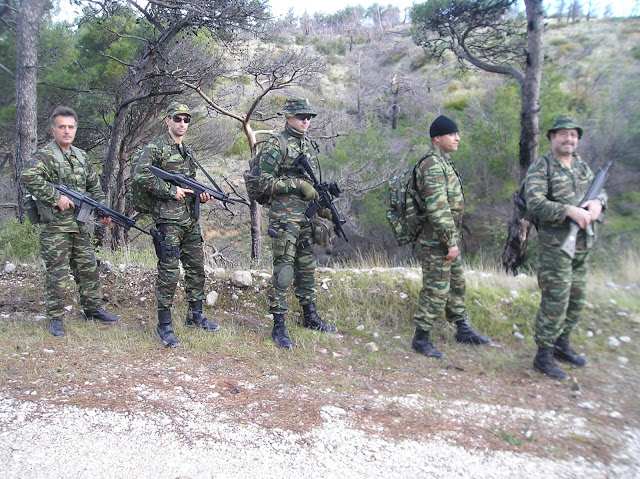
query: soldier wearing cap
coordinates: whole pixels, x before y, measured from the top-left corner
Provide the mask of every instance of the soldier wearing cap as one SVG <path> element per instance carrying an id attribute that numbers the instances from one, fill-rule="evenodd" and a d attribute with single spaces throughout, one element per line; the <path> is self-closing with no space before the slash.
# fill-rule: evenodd
<path id="1" fill-rule="evenodd" d="M 456 341 L 463 344 L 482 345 L 490 343 L 490 338 L 479 335 L 471 326 L 467 314 L 467 308 L 464 301 L 466 288 L 459 248 L 461 237 L 461 226 L 464 207 L 464 198 L 461 180 L 451 161 L 449 153 L 457 151 L 460 138 L 458 126 L 451 118 L 441 115 L 432 122 L 430 129 L 432 148 L 418 163 L 415 169 L 416 189 L 420 197 L 425 216 L 422 232 L 419 237 L 422 253 L 422 263 L 423 283 L 419 298 L 419 304 L 414 316 L 416 328 L 411 347 L 420 354 L 439 359 L 444 358 L 444 354 L 431 343 L 430 332 L 437 319 L 444 315 L 449 322 L 456 325 Z"/>
<path id="2" fill-rule="evenodd" d="M 525 182 L 525 192 L 527 208 L 538 220 L 539 262 L 538 280 L 542 295 L 535 323 L 535 339 L 538 350 L 533 362 L 534 368 L 553 379 L 568 380 L 568 374 L 554 362 L 554 358 L 579 368 L 587 365 L 587 360 L 575 352 L 569 345 L 569 336 L 579 320 L 586 303 L 587 258 L 596 238 L 585 235 L 584 228 L 595 222 L 606 204 L 607 196 L 603 189 L 597 199 L 580 204 L 594 178 L 592 171 L 575 151 L 584 129 L 569 115 L 558 115 L 546 136 L 551 142 L 551 153 L 535 161 L 527 171 Z M 582 228 L 578 237 L 575 257 L 571 259 L 559 249 L 569 230 L 569 220 L 573 220 Z"/>
<path id="3" fill-rule="evenodd" d="M 319 197 L 308 176 L 292 163 L 295 158 L 304 152 L 318 177 L 319 163 L 306 133 L 316 113 L 305 98 L 289 98 L 285 102 L 282 112 L 286 121 L 283 133 L 286 140 L 286 151 L 282 152 L 277 136 L 267 141 L 259 156 L 261 172 L 260 187 L 271 194 L 269 217 L 270 221 L 270 230 L 274 236 L 273 241 L 273 266 L 272 287 L 269 294 L 270 312 L 273 316 L 274 322 L 272 337 L 278 347 L 284 349 L 292 349 L 293 345 L 285 326 L 285 315 L 288 310 L 286 294 L 293 283 L 295 295 L 303 309 L 303 326 L 312 329 L 324 332 L 336 332 L 336 327 L 323 321 L 317 313 L 315 304 L 316 294 L 314 283 L 314 275 L 316 264 L 313 252 L 312 221 L 304 215 L 310 202 Z M 327 218 L 327 210 L 319 213 Z"/>
<path id="4" fill-rule="evenodd" d="M 150 170 L 148 166 L 153 165 L 168 172 L 182 174 L 195 178 L 196 168 L 192 150 L 182 141 L 191 120 L 191 111 L 187 105 L 176 102 L 168 106 L 165 121 L 168 131 L 147 145 L 139 158 L 134 172 L 133 181 L 138 183 L 155 199 L 152 214 L 157 228 L 173 251 L 179 253 L 158 259 L 157 267 L 156 292 L 158 323 L 156 332 L 163 344 L 168 347 L 175 347 L 180 344 L 172 326 L 171 309 L 180 274 L 179 261 L 181 261 L 184 269 L 184 284 L 186 298 L 189 304 L 185 321 L 187 327 L 198 328 L 211 333 L 220 327 L 206 318 L 202 309 L 202 301 L 205 297 L 204 290 L 205 282 L 203 244 L 200 227 L 195 214 L 195 198 L 193 191 L 176 186 L 156 177 Z M 212 198 L 203 192 L 200 196 L 200 202 L 205 202 Z"/>

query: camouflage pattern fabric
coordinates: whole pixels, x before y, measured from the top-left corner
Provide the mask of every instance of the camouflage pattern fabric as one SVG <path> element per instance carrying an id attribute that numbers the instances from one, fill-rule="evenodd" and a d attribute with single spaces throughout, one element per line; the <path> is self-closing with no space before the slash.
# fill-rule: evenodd
<path id="1" fill-rule="evenodd" d="M 590 168 L 577 154 L 573 155 L 571 169 L 565 167 L 553 154 L 549 152 L 550 168 L 550 175 L 547 182 L 545 161 L 540 158 L 530 166 L 525 179 L 525 188 L 527 208 L 539 218 L 538 234 L 539 248 L 539 265 L 538 280 L 542 294 L 541 303 L 537 314 L 534 339 L 539 347 L 552 347 L 559 336 L 567 337 L 580 319 L 586 300 L 586 283 L 588 271 L 587 265 L 588 253 L 594 244 L 595 238 L 586 236 L 583 229 L 579 232 L 576 248 L 576 253 L 573 260 L 559 249 L 569 230 L 569 221 L 565 214 L 570 205 L 577 206 L 586 193 L 594 177 Z M 598 196 L 606 204 L 607 196 L 603 189 Z M 595 224 L 591 224 L 595 233 L 597 228 Z"/>
<path id="2" fill-rule="evenodd" d="M 454 261 L 446 260 L 446 250 L 441 246 L 435 246 L 430 242 L 420 241 L 422 249 L 422 262 L 423 284 L 420 292 L 418 307 L 414 316 L 414 321 L 417 327 L 426 331 L 430 331 L 438 318 L 442 317 L 443 311 L 447 320 L 453 323 L 462 320 L 466 316 L 467 310 L 465 303 L 466 286 L 463 274 L 462 261 L 460 255 Z"/>
<path id="3" fill-rule="evenodd" d="M 182 200 L 175 200 L 176 187 L 158 178 L 150 171 L 149 166 L 153 165 L 168 172 L 182 174 L 194 178 L 196 177 L 196 163 L 191 160 L 192 153 L 186 144 L 178 145 L 167 132 L 146 146 L 141 155 L 135 168 L 133 181 L 138 182 L 157 200 L 154 204 L 152 215 L 158 230 L 166 233 L 165 241 L 170 245 L 180 247 L 180 260 L 184 266 L 186 299 L 191 302 L 204 299 L 205 278 L 201 231 L 195 216 L 195 195 L 189 194 Z M 179 264 L 176 258 L 170 257 L 157 262 L 158 273 L 156 281 L 156 295 L 158 310 L 167 310 L 171 308 L 179 276 Z"/>
<path id="4" fill-rule="evenodd" d="M 419 299 L 419 304 L 414 316 L 416 326 L 428 332 L 432 328 L 436 320 L 444 314 L 449 322 L 457 322 L 465 317 L 467 309 L 464 303 L 466 287 L 463 275 L 462 261 L 460 255 L 453 261 L 445 259 L 449 247 L 458 245 L 461 237 L 460 227 L 464 209 L 464 199 L 461 181 L 447 155 L 438 150 L 431 150 L 425 157 L 416 170 L 416 189 L 423 200 L 427 220 L 419 237 L 422 253 L 423 283 Z"/>
<path id="5" fill-rule="evenodd" d="M 75 220 L 75 212 L 72 208 L 62 212 L 56 207 L 61 194 L 47 183 L 63 184 L 100 202 L 105 202 L 97 174 L 88 161 L 80 161 L 74 148 L 63 154 L 64 162 L 59 164 L 54 153 L 54 148 L 60 150 L 56 142 L 51 142 L 44 148 L 34 154 L 25 166 L 20 179 L 22 185 L 27 191 L 52 209 L 52 222 L 41 225 L 40 242 L 41 255 L 45 265 L 45 288 L 46 310 L 49 319 L 62 319 L 64 315 L 64 306 L 69 303 L 66 297 L 69 273 L 72 273 L 79 290 L 81 307 L 86 311 L 94 311 L 101 307 L 101 298 L 99 272 L 89 234 L 86 225 Z M 82 157 L 86 158 L 86 154 L 81 152 Z"/>
<path id="6" fill-rule="evenodd" d="M 286 294 L 292 284 L 297 298 L 302 306 L 315 302 L 314 273 L 317 266 L 313 255 L 312 222 L 304 214 L 309 205 L 302 197 L 297 189 L 301 181 L 311 182 L 307 176 L 291 163 L 301 153 L 305 153 L 318 177 L 319 166 L 307 139 L 286 125 L 284 132 L 288 147 L 287 158 L 282 159 L 280 146 L 276 137 L 270 139 L 265 145 L 260 155 L 261 175 L 261 187 L 273 192 L 269 215 L 271 227 L 280 233 L 278 237 L 273 239 L 273 260 L 274 268 L 270 293 L 270 313 L 284 313 L 288 310 Z"/>

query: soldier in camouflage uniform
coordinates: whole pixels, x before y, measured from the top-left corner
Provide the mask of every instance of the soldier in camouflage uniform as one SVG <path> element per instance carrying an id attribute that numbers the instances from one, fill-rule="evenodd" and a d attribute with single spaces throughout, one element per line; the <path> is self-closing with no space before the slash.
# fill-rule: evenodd
<path id="1" fill-rule="evenodd" d="M 286 294 L 293 283 L 295 295 L 303 309 L 303 326 L 308 328 L 326 332 L 336 332 L 336 327 L 323 321 L 317 313 L 315 305 L 316 297 L 314 282 L 314 275 L 316 264 L 313 252 L 312 221 L 304 215 L 311 201 L 318 198 L 318 194 L 314 188 L 309 177 L 293 164 L 293 160 L 301 153 L 305 153 L 317 176 L 319 168 L 318 161 L 306 135 L 311 119 L 317 115 L 305 98 L 290 98 L 285 101 L 283 112 L 286 122 L 283 134 L 287 144 L 287 153 L 281 151 L 277 136 L 272 138 L 264 146 L 259 157 L 261 173 L 260 187 L 271 193 L 271 205 L 269 213 L 270 230 L 278 234 L 273 240 L 273 266 L 272 287 L 270 291 L 270 311 L 273 315 L 274 321 L 272 337 L 278 347 L 284 349 L 292 349 L 293 345 L 285 326 L 285 315 L 288 310 Z M 318 212 L 322 216 L 331 218 L 329 209 Z"/>
<path id="2" fill-rule="evenodd" d="M 40 248 L 45 267 L 45 284 L 46 310 L 49 321 L 49 331 L 55 336 L 65 336 L 63 323 L 65 294 L 70 268 L 78 288 L 82 308 L 87 319 L 105 322 L 116 322 L 119 316 L 108 313 L 101 308 L 102 299 L 99 272 L 87 226 L 75 219 L 74 203 L 50 184 L 63 184 L 104 204 L 105 198 L 100 186 L 99 179 L 85 153 L 72 145 L 76 134 L 77 114 L 70 108 L 58 105 L 51 117 L 51 131 L 54 139 L 41 150 L 34 153 L 22 172 L 20 180 L 22 185 L 37 201 L 41 226 L 40 239 Z M 112 225 L 111 218 L 99 218 L 100 222 L 108 226 Z"/>
<path id="3" fill-rule="evenodd" d="M 157 259 L 156 293 L 158 316 L 157 334 L 164 345 L 168 347 L 175 347 L 180 344 L 172 328 L 171 309 L 180 274 L 179 259 L 182 263 L 185 276 L 185 292 L 189 305 L 185 322 L 186 326 L 213 332 L 220 327 L 206 318 L 202 309 L 202 301 L 205 297 L 204 291 L 205 281 L 203 243 L 200 227 L 195 214 L 195 198 L 193 191 L 173 185 L 157 177 L 149 170 L 151 164 L 170 173 L 184 174 L 192 178 L 196 177 L 196 165 L 189 147 L 182 142 L 192 116 L 188 106 L 178 103 L 172 103 L 167 110 L 165 120 L 168 129 L 167 133 L 157 138 L 145 147 L 138 160 L 134 173 L 133 181 L 137 183 L 155 199 L 152 214 L 157 229 L 164 235 L 166 243 L 180 254 Z M 207 193 L 202 193 L 199 198 L 202 203 L 212 199 Z"/>
<path id="4" fill-rule="evenodd" d="M 566 115 L 560 115 L 555 119 L 553 127 L 546 133 L 551 142 L 551 152 L 533 163 L 527 172 L 525 182 L 525 194 L 528 211 L 538 220 L 539 262 L 538 282 L 542 292 L 542 297 L 535 324 L 535 339 L 538 349 L 533 364 L 534 368 L 555 379 L 568 380 L 568 375 L 554 362 L 554 358 L 578 367 L 586 366 L 587 360 L 575 352 L 569 345 L 569 335 L 578 322 L 586 303 L 587 258 L 595 240 L 594 236 L 587 236 L 584 229 L 588 224 L 593 226 L 606 204 L 607 194 L 602 190 L 597 199 L 580 204 L 595 177 L 590 168 L 575 152 L 583 131 L 574 119 Z M 582 228 L 578 235 L 575 254 L 573 260 L 560 250 L 560 246 L 568 234 L 570 218 Z"/>
<path id="5" fill-rule="evenodd" d="M 464 207 L 464 197 L 460 178 L 450 161 L 449 153 L 457 150 L 459 139 L 457 123 L 445 116 L 438 116 L 430 126 L 430 135 L 433 147 L 420 161 L 416 169 L 416 189 L 423 203 L 426 218 L 419 239 L 422 250 L 423 285 L 420 293 L 419 304 L 414 316 L 416 329 L 411 347 L 420 354 L 440 359 L 445 355 L 431 343 L 430 334 L 436 320 L 444 313 L 448 321 L 456 324 L 457 330 L 455 338 L 457 342 L 476 345 L 488 344 L 492 341 L 487 337 L 478 335 L 470 325 L 464 300 L 466 288 L 459 248 L 461 236 L 460 230 Z"/>

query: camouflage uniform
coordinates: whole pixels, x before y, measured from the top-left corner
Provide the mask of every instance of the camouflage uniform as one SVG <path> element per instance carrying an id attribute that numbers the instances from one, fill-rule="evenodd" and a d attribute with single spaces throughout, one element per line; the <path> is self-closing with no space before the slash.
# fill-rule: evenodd
<path id="1" fill-rule="evenodd" d="M 464 198 L 461 180 L 450 162 L 450 157 L 437 149 L 428 152 L 416 169 L 416 189 L 423 200 L 427 220 L 419 237 L 422 253 L 423 285 L 420 294 L 418 308 L 414 315 L 416 326 L 425 331 L 431 330 L 436 320 L 445 312 L 447 320 L 453 323 L 463 320 L 466 316 L 467 309 L 464 302 L 466 288 L 463 273 L 461 255 L 452 261 L 446 259 L 448 248 L 459 244 L 461 235 L 460 229 L 464 208 Z"/>
<path id="2" fill-rule="evenodd" d="M 203 244 L 200 227 L 195 215 L 195 195 L 187 195 L 183 200 L 175 200 L 176 187 L 155 176 L 148 167 L 152 165 L 171 173 L 183 174 L 192 178 L 196 177 L 196 165 L 189 147 L 184 144 L 178 145 L 168 133 L 157 138 L 146 146 L 139 159 L 134 174 L 133 181 L 139 182 L 155 199 L 152 215 L 158 230 L 166 235 L 166 244 L 180 248 L 180 257 L 185 271 L 185 287 L 186 299 L 190 302 L 201 301 L 205 298 L 204 289 L 205 284 Z M 157 268 L 156 291 L 157 307 L 159 311 L 167 311 L 171 308 L 179 278 L 179 259 L 170 256 L 158 261 Z"/>
<path id="3" fill-rule="evenodd" d="M 573 154 L 571 170 L 567 168 L 551 152 L 546 157 L 550 163 L 548 179 L 545 157 L 539 159 L 531 165 L 526 175 L 525 186 L 527 208 L 538 220 L 539 262 L 538 282 L 542 292 L 542 297 L 535 324 L 535 340 L 538 347 L 551 348 L 559 337 L 568 337 L 580 318 L 586 302 L 587 256 L 596 238 L 587 236 L 583 229 L 579 232 L 576 247 L 576 253 L 573 260 L 560 250 L 560 246 L 566 237 L 569 230 L 569 221 L 565 214 L 570 205 L 578 206 L 593 181 L 594 175 L 589 167 L 577 154 Z M 607 197 L 603 189 L 598 197 L 605 204 Z M 591 225 L 595 233 L 595 224 Z"/>
<path id="4" fill-rule="evenodd" d="M 311 182 L 307 176 L 291 163 L 300 153 L 304 152 L 318 177 L 318 161 L 307 138 L 287 125 L 283 133 L 287 144 L 287 157 L 283 160 L 278 139 L 274 137 L 267 141 L 260 154 L 261 188 L 273 192 L 269 214 L 270 227 L 278 232 L 278 237 L 273 239 L 273 263 L 274 267 L 270 295 L 270 312 L 284 314 L 288 309 L 286 298 L 287 291 L 293 282 L 296 296 L 302 306 L 314 303 L 316 299 L 314 283 L 314 275 L 316 264 L 313 252 L 312 221 L 304 215 L 310 203 L 304 200 L 296 190 L 299 181 Z"/>
<path id="5" fill-rule="evenodd" d="M 72 146 L 69 152 L 63 152 L 54 140 L 41 150 L 34 153 L 21 174 L 21 184 L 27 191 L 51 210 L 51 221 L 41 225 L 40 240 L 41 253 L 45 266 L 45 285 L 46 311 L 49 318 L 55 320 L 62 320 L 64 313 L 65 299 L 70 267 L 79 291 L 81 308 L 86 312 L 96 311 L 101 307 L 102 297 L 100 286 L 99 272 L 88 230 L 86 225 L 75 220 L 75 209 L 60 211 L 57 206 L 61 193 L 47 183 L 63 184 L 104 204 L 105 198 L 100 186 L 99 179 L 85 153 Z M 63 162 L 59 162 L 55 154 L 62 155 Z"/>

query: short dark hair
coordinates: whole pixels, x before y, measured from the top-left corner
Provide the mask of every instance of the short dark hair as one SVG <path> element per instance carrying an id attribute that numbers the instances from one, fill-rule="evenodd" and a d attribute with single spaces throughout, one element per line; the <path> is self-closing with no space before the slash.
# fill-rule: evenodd
<path id="1" fill-rule="evenodd" d="M 76 112 L 71 108 L 65 106 L 59 105 L 54 110 L 50 118 L 51 123 L 51 127 L 55 127 L 55 118 L 59 116 L 69 117 L 73 117 L 77 126 L 78 118 Z"/>

